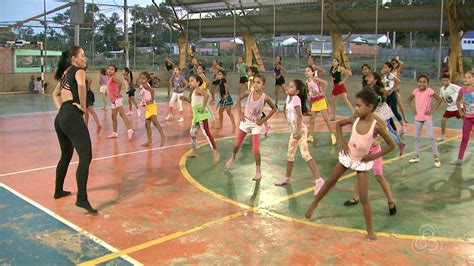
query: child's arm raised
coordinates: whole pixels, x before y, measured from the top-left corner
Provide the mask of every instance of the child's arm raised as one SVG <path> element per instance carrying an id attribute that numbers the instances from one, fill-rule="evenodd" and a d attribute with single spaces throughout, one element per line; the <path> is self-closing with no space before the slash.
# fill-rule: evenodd
<path id="1" fill-rule="evenodd" d="M 374 134 L 375 133 L 381 136 L 387 144 L 388 146 L 384 147 L 381 152 L 374 154 L 368 154 L 364 156 L 360 161 L 364 162 L 372 161 L 392 151 L 395 147 L 395 143 L 389 135 L 386 129 L 387 128 L 382 125 L 378 121 L 375 126 Z"/>
<path id="2" fill-rule="evenodd" d="M 354 123 L 356 119 L 356 117 L 354 116 L 336 122 L 336 131 L 337 137 L 344 153 L 347 155 L 349 155 L 349 150 L 348 146 L 343 137 L 342 131 L 342 127 L 346 125 L 350 125 Z"/>
<path id="3" fill-rule="evenodd" d="M 267 95 L 265 95 L 265 103 L 267 103 L 272 109 L 269 114 L 264 117 L 264 118 L 259 120 L 257 123 L 257 125 L 261 125 L 267 121 L 277 110 L 277 108 L 270 97 Z"/>

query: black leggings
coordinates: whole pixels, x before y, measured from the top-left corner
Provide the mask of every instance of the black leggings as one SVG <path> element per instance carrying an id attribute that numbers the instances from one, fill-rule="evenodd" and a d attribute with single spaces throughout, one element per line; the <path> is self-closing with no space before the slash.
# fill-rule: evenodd
<path id="1" fill-rule="evenodd" d="M 64 182 L 68 167 L 72 157 L 75 148 L 79 157 L 79 162 L 76 173 L 76 179 L 78 190 L 77 199 L 80 201 L 87 200 L 87 183 L 90 163 L 92 159 L 92 153 L 90 136 L 88 130 L 82 117 L 82 112 L 74 105 L 70 102 L 64 102 L 61 107 L 54 121 L 55 130 L 57 134 L 61 150 L 61 157 L 58 163 L 56 171 L 56 182 L 55 193 L 62 193 Z"/>
<path id="2" fill-rule="evenodd" d="M 393 91 L 387 98 L 387 102 L 391 109 L 398 121 L 402 121 L 402 117 L 398 111 L 398 101 L 397 92 Z"/>

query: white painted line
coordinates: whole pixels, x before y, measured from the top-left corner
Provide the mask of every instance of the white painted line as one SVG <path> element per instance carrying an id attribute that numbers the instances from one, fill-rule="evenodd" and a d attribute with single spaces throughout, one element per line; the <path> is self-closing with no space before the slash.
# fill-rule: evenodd
<path id="1" fill-rule="evenodd" d="M 17 191 L 2 183 L 0 183 L 0 187 L 2 187 L 9 191 L 30 204 L 37 208 L 59 221 L 73 229 L 79 233 L 83 235 L 112 252 L 118 252 L 119 250 L 102 240 L 90 233 L 69 221 L 57 214 L 38 203 L 29 198 Z M 134 265 L 144 265 L 127 255 L 121 257 Z"/>

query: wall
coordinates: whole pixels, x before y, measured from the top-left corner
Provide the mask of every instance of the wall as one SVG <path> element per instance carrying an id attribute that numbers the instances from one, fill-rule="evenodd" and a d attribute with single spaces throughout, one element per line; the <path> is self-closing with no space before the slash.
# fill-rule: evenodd
<path id="1" fill-rule="evenodd" d="M 0 73 L 13 73 L 13 64 L 12 60 L 13 56 L 13 50 L 10 48 L 8 48 L 0 47 Z"/>

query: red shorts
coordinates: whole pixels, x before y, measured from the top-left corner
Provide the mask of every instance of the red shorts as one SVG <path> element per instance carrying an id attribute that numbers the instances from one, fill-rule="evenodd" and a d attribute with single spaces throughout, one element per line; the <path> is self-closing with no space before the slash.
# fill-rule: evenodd
<path id="1" fill-rule="evenodd" d="M 333 91 L 332 90 L 332 95 L 335 96 L 343 93 L 347 93 L 347 90 L 344 83 L 342 85 L 336 84 L 334 84 Z"/>
<path id="2" fill-rule="evenodd" d="M 457 117 L 455 118 L 459 119 L 461 118 L 459 112 L 460 111 L 450 111 L 446 110 L 443 115 L 443 118 L 447 118 L 448 119 L 452 117 Z"/>

